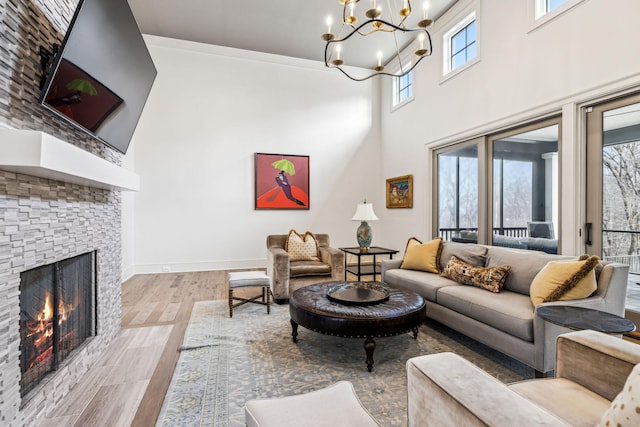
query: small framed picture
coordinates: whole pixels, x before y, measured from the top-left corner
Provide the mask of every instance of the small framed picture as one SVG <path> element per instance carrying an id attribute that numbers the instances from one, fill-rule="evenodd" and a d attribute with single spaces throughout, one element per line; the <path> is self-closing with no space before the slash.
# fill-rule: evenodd
<path id="1" fill-rule="evenodd" d="M 299 155 L 255 153 L 255 210 L 272 209 L 299 210 L 310 210 L 309 185 L 309 156 Z"/>
<path id="2" fill-rule="evenodd" d="M 403 176 L 392 178 L 386 180 L 386 208 L 413 208 L 413 175 L 407 175 Z"/>

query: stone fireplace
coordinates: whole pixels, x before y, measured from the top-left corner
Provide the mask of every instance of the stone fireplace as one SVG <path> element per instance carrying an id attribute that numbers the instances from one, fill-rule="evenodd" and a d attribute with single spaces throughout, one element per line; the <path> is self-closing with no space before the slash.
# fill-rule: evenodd
<path id="1" fill-rule="evenodd" d="M 0 426 L 34 426 L 61 401 L 103 352 L 120 329 L 121 313 L 121 220 L 122 198 L 120 190 L 97 186 L 92 183 L 60 178 L 63 174 L 32 174 L 30 169 L 13 169 L 2 166 L 0 170 Z M 39 47 L 61 42 L 78 0 L 17 0 L 0 3 L 0 23 L 4 33 L 0 40 L 0 128 L 43 131 L 61 140 L 61 144 L 80 149 L 111 165 L 121 165 L 121 155 L 108 148 L 55 117 L 38 104 L 40 69 Z M 95 253 L 94 336 L 90 337 L 71 351 L 63 360 L 59 360 L 55 369 L 42 375 L 41 380 L 29 390 L 21 390 L 21 336 L 20 332 L 22 288 L 21 277 L 26 271 L 57 263 L 87 253 Z M 3 134 L 0 138 L 0 147 L 7 141 Z M 7 157 L 0 155 L 1 162 Z"/>

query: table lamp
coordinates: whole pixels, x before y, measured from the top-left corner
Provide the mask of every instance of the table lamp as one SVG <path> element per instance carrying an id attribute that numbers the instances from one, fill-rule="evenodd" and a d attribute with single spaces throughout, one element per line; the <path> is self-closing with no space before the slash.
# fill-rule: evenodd
<path id="1" fill-rule="evenodd" d="M 372 241 L 372 230 L 367 221 L 379 220 L 375 213 L 374 214 L 372 203 L 367 203 L 365 199 L 364 203 L 360 203 L 357 205 L 357 209 L 352 219 L 354 221 L 361 221 L 361 223 L 357 230 L 357 240 L 361 251 L 364 252 L 368 251 Z"/>

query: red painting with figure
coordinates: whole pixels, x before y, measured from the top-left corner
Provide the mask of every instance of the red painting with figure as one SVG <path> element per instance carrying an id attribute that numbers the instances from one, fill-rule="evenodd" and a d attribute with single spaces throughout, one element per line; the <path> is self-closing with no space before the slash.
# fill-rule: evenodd
<path id="1" fill-rule="evenodd" d="M 309 156 L 255 153 L 255 209 L 284 209 L 309 210 Z"/>

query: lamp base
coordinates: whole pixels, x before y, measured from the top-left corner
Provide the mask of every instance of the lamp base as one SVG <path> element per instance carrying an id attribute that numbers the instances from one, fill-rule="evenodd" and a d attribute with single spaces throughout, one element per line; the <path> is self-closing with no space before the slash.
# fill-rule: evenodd
<path id="1" fill-rule="evenodd" d="M 357 241 L 361 251 L 366 252 L 371 245 L 372 239 L 372 230 L 366 221 L 362 221 L 360 225 L 357 230 Z"/>

